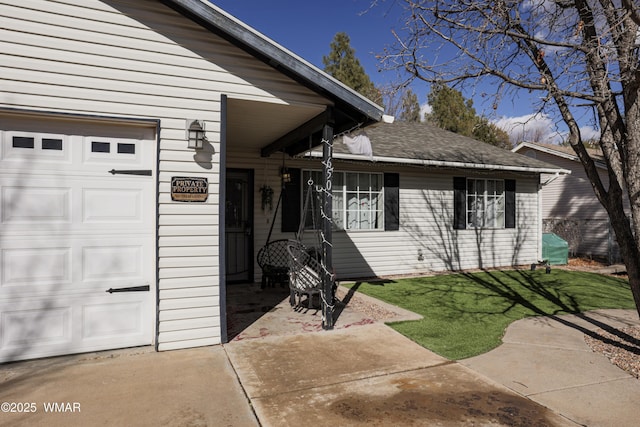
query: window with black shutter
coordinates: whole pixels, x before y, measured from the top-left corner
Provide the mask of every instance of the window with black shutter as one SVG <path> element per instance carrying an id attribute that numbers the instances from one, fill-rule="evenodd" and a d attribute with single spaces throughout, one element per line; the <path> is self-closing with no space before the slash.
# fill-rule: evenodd
<path id="1" fill-rule="evenodd" d="M 516 204 L 515 200 L 516 188 L 515 180 L 509 179 L 485 179 L 458 177 L 453 177 L 454 211 L 453 229 L 478 228 L 516 228 Z"/>

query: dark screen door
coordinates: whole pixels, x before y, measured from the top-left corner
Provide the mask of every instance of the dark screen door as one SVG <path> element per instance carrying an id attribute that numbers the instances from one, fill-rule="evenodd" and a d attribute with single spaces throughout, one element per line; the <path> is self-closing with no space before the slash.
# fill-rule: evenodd
<path id="1" fill-rule="evenodd" d="M 225 235 L 226 263 L 226 270 L 227 282 L 234 283 L 253 281 L 253 214 L 253 174 L 251 170 L 243 170 L 231 169 L 227 171 L 226 188 L 225 219 L 226 230 Z"/>

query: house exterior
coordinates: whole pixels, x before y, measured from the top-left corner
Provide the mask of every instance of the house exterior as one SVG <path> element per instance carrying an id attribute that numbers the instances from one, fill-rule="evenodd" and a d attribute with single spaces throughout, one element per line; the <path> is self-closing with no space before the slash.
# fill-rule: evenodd
<path id="1" fill-rule="evenodd" d="M 0 93 L 0 255 L 0 361 L 151 344 L 162 350 L 217 344 L 225 341 L 225 268 L 236 278 L 250 270 L 237 267 L 242 263 L 253 265 L 253 236 L 247 202 L 236 197 L 254 195 L 246 180 L 264 172 L 261 153 L 282 150 L 295 154 L 295 143 L 319 140 L 322 131 L 330 122 L 335 132 L 380 120 L 382 109 L 206 1 L 154 1 L 73 0 L 69 1 L 2 2 Z M 189 127 L 196 120 L 204 129 L 206 140 L 201 150 L 188 149 Z M 230 208 L 242 208 L 243 217 L 233 216 L 224 199 L 228 188 Z M 260 164 L 254 174 L 245 167 Z"/>
<path id="2" fill-rule="evenodd" d="M 542 188 L 540 194 L 542 202 L 542 217 L 544 230 L 558 235 L 569 243 L 570 252 L 579 256 L 585 256 L 605 260 L 611 263 L 620 261 L 619 249 L 606 211 L 597 199 L 591 184 L 578 157 L 570 147 L 539 143 L 523 142 L 511 151 L 552 164 L 571 171 L 570 174 L 559 176 L 544 174 L 541 177 Z M 601 179 L 606 188 L 609 181 L 606 164 L 599 150 L 590 149 L 589 153 L 594 160 Z"/>
<path id="3" fill-rule="evenodd" d="M 334 166 L 333 197 L 334 201 L 333 264 L 338 280 L 368 277 L 423 274 L 438 271 L 486 268 L 530 264 L 541 260 L 541 223 L 539 217 L 538 179 L 542 173 L 565 174 L 566 170 L 534 159 L 524 158 L 506 150 L 422 123 L 397 123 L 379 123 L 363 130 L 371 143 L 373 155 L 352 154 L 339 137 L 334 144 L 333 162 Z M 305 172 L 319 166 L 310 159 L 320 158 L 321 152 L 310 151 L 300 160 L 286 164 L 302 171 L 301 187 L 306 187 L 309 174 Z M 380 183 L 369 193 L 355 195 L 356 187 L 363 180 Z M 374 214 L 364 219 L 357 217 L 354 200 L 362 207 Z M 378 188 L 382 190 L 384 200 L 376 202 L 375 192 Z M 285 211 L 294 212 L 297 201 L 290 207 L 285 204 Z M 299 219 L 292 214 L 290 221 L 297 225 Z M 275 238 L 290 237 L 285 234 L 277 234 Z M 312 245 L 314 237 L 312 233 L 308 240 Z"/>
<path id="4" fill-rule="evenodd" d="M 298 226 L 306 182 L 333 173 L 333 265 L 338 278 L 424 273 L 429 271 L 525 264 L 539 260 L 538 175 L 563 171 L 556 167 L 433 129 L 426 131 L 381 124 L 370 131 L 375 145 L 372 158 L 348 153 L 332 135 L 381 122 L 382 109 L 205 0 L 105 0 L 11 1 L 1 3 L 0 141 L 0 362 L 151 344 L 160 351 L 218 344 L 226 340 L 226 287 L 260 279 L 255 255 L 267 239 L 292 237 Z M 295 179 L 285 185 L 281 210 L 263 203 L 261 188 L 272 188 L 274 200 L 281 195 L 283 167 L 291 171 Z M 315 150 L 325 140 L 336 152 L 326 149 L 322 160 Z M 202 148 L 190 148 L 199 127 Z M 309 231 L 304 236 L 312 243 L 316 233 Z"/>

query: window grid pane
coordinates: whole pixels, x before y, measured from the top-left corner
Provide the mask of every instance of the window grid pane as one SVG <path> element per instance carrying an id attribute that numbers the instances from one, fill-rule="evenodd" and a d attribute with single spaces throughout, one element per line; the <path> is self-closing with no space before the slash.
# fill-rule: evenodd
<path id="1" fill-rule="evenodd" d="M 372 229 L 383 229 L 383 218 L 384 204 L 382 186 L 382 174 L 334 172 L 332 185 L 333 195 L 333 212 L 332 216 L 334 229 L 347 229 L 351 230 Z M 303 171 L 303 197 L 306 197 L 307 188 L 307 182 L 310 176 L 320 184 L 321 171 Z M 313 225 L 310 219 L 310 212 L 307 212 L 307 219 L 304 226 L 309 227 Z M 320 219 L 319 201 L 315 201 L 317 214 L 316 218 Z M 321 222 L 317 221 L 316 226 L 320 226 Z"/>
<path id="2" fill-rule="evenodd" d="M 477 227 L 504 228 L 505 210 L 504 187 L 504 181 L 500 180 L 467 179 L 467 227 L 472 228 Z"/>

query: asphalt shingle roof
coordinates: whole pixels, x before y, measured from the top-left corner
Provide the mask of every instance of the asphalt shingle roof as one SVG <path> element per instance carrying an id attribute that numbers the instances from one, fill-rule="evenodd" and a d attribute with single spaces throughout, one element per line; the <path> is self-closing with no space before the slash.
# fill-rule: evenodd
<path id="1" fill-rule="evenodd" d="M 396 122 L 391 124 L 387 123 L 381 123 L 373 127 L 368 127 L 364 131 L 371 141 L 374 158 L 381 157 L 400 159 L 408 159 L 450 163 L 483 166 L 495 166 L 509 168 L 541 169 L 563 171 L 557 166 L 519 154 L 458 134 L 423 123 L 411 122 Z M 334 144 L 334 154 L 350 154 L 347 146 L 342 142 L 342 138 L 337 138 Z"/>
<path id="2" fill-rule="evenodd" d="M 572 157 L 575 161 L 579 161 L 579 160 L 574 150 L 569 146 L 562 146 L 555 144 L 551 144 L 535 142 L 528 142 L 523 143 L 530 148 L 534 148 L 538 147 L 556 152 L 565 154 Z M 604 164 L 605 160 L 601 148 L 587 148 L 587 152 L 590 156 L 595 162 L 599 162 Z"/>

